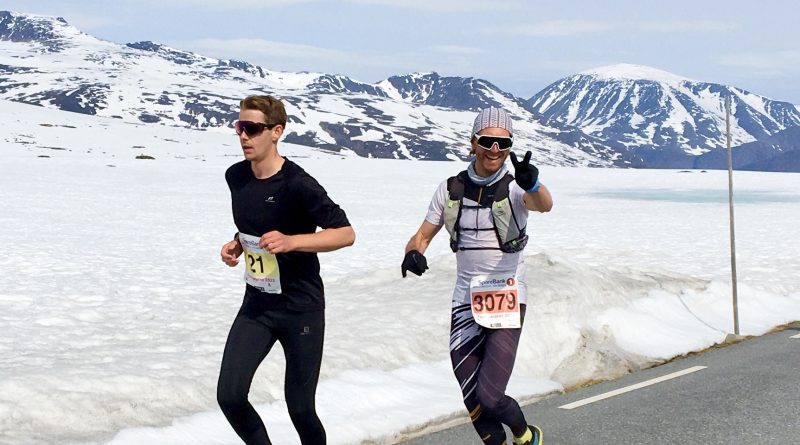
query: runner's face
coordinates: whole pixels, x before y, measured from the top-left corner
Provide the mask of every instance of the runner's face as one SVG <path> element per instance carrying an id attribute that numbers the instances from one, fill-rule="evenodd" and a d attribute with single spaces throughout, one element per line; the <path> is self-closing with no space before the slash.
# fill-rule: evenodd
<path id="1" fill-rule="evenodd" d="M 489 150 L 478 145 L 473 137 L 472 143 L 472 147 L 476 155 L 475 169 L 477 174 L 483 177 L 487 177 L 496 172 L 500 169 L 508 156 L 511 150 L 500 151 L 496 144 Z M 482 130 L 477 134 L 481 135 L 500 136 L 507 137 L 512 136 L 506 129 L 492 127 Z"/>
<path id="2" fill-rule="evenodd" d="M 264 129 L 261 133 L 251 136 L 244 132 L 239 136 L 240 143 L 246 160 L 256 162 L 265 159 L 267 155 L 271 150 L 275 150 L 280 126 L 277 126 L 272 129 Z M 265 114 L 259 110 L 244 109 L 239 112 L 239 120 L 244 121 L 267 123 Z"/>

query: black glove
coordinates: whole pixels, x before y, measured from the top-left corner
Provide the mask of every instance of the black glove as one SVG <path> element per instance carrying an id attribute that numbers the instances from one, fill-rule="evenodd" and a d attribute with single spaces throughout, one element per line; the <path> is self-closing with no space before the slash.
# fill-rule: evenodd
<path id="1" fill-rule="evenodd" d="M 518 161 L 515 153 L 511 152 L 511 160 L 515 170 L 514 174 L 516 183 L 525 191 L 536 191 L 531 189 L 537 184 L 539 172 L 536 166 L 530 164 L 531 151 L 527 151 L 522 161 Z"/>
<path id="2" fill-rule="evenodd" d="M 420 277 L 428 268 L 425 256 L 417 250 L 412 250 L 407 252 L 402 263 L 401 269 L 402 275 L 405 279 L 408 270 Z"/>

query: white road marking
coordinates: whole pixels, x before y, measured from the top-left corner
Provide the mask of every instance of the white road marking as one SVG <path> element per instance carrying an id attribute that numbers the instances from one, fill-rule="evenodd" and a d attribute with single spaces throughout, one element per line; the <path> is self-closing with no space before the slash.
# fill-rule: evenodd
<path id="1" fill-rule="evenodd" d="M 800 334 L 796 334 L 798 335 L 791 336 L 790 338 L 795 339 L 800 339 Z"/>
<path id="2" fill-rule="evenodd" d="M 629 392 L 672 379 L 704 369 L 706 369 L 706 366 L 695 366 L 686 369 L 656 378 L 615 390 L 592 397 L 567 404 L 559 407 L 562 409 L 572 409 Z"/>

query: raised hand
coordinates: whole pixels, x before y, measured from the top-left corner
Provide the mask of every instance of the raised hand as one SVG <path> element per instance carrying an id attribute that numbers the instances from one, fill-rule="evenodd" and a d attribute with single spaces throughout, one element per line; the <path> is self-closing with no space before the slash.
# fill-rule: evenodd
<path id="1" fill-rule="evenodd" d="M 513 151 L 510 155 L 515 171 L 514 175 L 516 183 L 524 190 L 527 192 L 534 192 L 538 190 L 538 177 L 539 173 L 538 168 L 530 163 L 531 151 L 527 151 L 524 157 L 520 162 Z"/>

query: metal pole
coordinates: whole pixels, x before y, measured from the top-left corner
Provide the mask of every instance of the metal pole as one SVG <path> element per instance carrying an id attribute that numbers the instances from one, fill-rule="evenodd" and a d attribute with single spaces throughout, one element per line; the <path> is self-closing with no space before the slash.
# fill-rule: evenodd
<path id="1" fill-rule="evenodd" d="M 734 330 L 734 334 L 739 337 L 738 301 L 736 263 L 735 246 L 734 216 L 733 197 L 733 188 L 732 173 L 733 169 L 731 144 L 730 121 L 730 96 L 726 96 L 725 104 L 726 114 L 726 131 L 727 137 L 728 171 L 729 201 L 730 239 L 731 258 L 733 310 Z"/>

